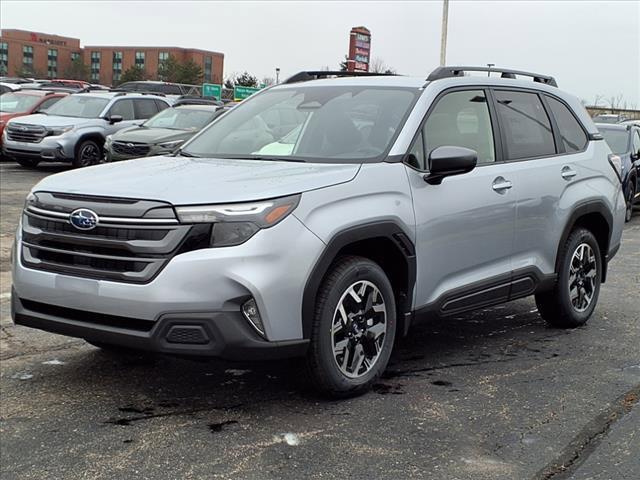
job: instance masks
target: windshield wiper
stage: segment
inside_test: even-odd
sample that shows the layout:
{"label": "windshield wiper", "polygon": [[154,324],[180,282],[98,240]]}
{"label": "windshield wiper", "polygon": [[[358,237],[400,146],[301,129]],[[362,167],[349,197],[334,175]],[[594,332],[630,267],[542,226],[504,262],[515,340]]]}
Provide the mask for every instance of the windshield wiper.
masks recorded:
{"label": "windshield wiper", "polygon": [[194,158],[201,158],[200,156],[192,154],[183,150],[180,149],[176,152],[175,156],[180,156]]}
{"label": "windshield wiper", "polygon": [[241,156],[227,157],[222,157],[225,158],[232,159],[249,160],[272,161],[283,161],[292,162],[305,163],[305,160],[297,158],[290,157],[284,156],[272,156],[250,155],[252,156],[247,156],[239,157]]}

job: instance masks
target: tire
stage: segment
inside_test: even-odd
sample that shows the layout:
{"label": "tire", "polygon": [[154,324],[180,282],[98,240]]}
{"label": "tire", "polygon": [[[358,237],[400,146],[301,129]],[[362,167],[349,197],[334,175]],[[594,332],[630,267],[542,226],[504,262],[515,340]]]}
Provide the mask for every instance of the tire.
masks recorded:
{"label": "tire", "polygon": [[602,257],[596,238],[589,230],[580,227],[573,230],[566,241],[560,255],[558,278],[553,290],[536,295],[536,303],[540,314],[550,326],[562,328],[574,328],[584,325],[592,314],[597,304],[602,276]]}
{"label": "tire", "polygon": [[16,159],[15,161],[20,165],[25,168],[33,169],[37,167],[40,162],[40,160],[32,159]]}
{"label": "tire", "polygon": [[93,140],[85,140],[77,147],[75,156],[72,163],[75,168],[81,168],[99,164],[101,162],[103,154],[101,146]]}
{"label": "tire", "polygon": [[629,222],[631,219],[633,214],[635,191],[636,182],[635,178],[629,178],[629,185],[627,191],[626,203],[626,207],[625,222]]}
{"label": "tire", "polygon": [[357,395],[369,390],[386,368],[394,342],[397,320],[394,293],[391,283],[380,266],[365,257],[347,256],[336,260],[328,272],[319,289],[316,301],[309,349],[307,355],[307,368],[312,386],[322,394],[334,398],[344,398]]}

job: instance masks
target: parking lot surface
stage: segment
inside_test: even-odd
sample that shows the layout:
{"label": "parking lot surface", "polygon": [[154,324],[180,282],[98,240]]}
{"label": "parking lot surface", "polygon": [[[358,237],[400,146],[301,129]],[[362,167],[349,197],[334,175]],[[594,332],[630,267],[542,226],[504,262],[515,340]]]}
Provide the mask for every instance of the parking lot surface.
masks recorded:
{"label": "parking lot surface", "polygon": [[612,263],[593,319],[583,328],[564,330],[546,328],[531,298],[414,327],[395,353],[385,375],[370,394],[344,401],[325,401],[306,388],[299,360],[246,364],[106,353],[82,341],[13,325],[10,316],[9,249],[26,193],[41,177],[67,168],[48,164],[33,172],[6,162],[0,165],[1,185],[0,393],[1,479],[194,479],[207,478],[278,479],[282,478],[363,479],[640,479],[640,213],[626,226],[621,250]]}

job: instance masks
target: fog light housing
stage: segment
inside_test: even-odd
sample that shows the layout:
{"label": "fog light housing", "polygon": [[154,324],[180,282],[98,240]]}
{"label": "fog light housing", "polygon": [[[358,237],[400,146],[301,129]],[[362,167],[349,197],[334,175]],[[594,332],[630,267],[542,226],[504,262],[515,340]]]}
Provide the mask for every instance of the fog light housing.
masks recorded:
{"label": "fog light housing", "polygon": [[265,339],[265,333],[264,326],[261,319],[257,304],[254,298],[251,298],[242,305],[241,310],[243,315],[255,330]]}

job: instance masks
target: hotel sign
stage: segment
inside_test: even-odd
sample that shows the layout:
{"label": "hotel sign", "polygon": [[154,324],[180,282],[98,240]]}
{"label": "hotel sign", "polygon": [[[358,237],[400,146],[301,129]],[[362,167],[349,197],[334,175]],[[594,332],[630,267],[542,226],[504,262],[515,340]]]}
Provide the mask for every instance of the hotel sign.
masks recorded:
{"label": "hotel sign", "polygon": [[369,71],[371,42],[371,35],[369,30],[364,27],[355,27],[351,29],[350,36],[350,42],[347,66],[349,71]]}
{"label": "hotel sign", "polygon": [[44,43],[42,44],[61,46],[66,46],[67,42],[63,40],[56,39],[39,36],[39,35],[35,33],[31,33],[30,36],[30,40],[33,42]]}

